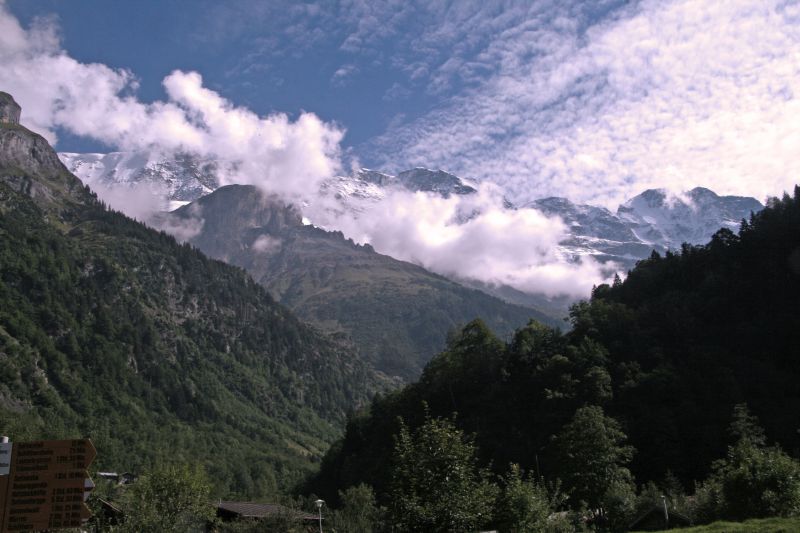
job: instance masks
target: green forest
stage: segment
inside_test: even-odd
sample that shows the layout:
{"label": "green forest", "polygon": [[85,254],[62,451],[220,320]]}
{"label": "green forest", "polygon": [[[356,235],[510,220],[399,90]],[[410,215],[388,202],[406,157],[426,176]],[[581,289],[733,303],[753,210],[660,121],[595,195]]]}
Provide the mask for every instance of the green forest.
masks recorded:
{"label": "green forest", "polygon": [[[418,522],[407,530],[464,530],[424,521],[440,514],[424,507],[446,499],[456,508],[457,491],[442,491],[411,511],[396,508],[398,500],[420,492],[406,481],[409,435],[428,435],[431,424],[445,424],[474,450],[474,459],[451,459],[477,476],[471,491],[491,503],[491,493],[515,485],[502,481],[523,471],[532,485],[547,493],[553,510],[576,512],[599,528],[625,529],[640,511],[660,502],[660,495],[666,495],[671,506],[698,522],[800,513],[800,466],[797,460],[800,438],[800,367],[797,363],[800,323],[800,187],[792,195],[770,201],[767,209],[742,222],[739,234],[720,229],[706,246],[689,246],[639,262],[624,280],[596,287],[590,300],[576,304],[571,311],[571,328],[567,333],[532,321],[508,342],[500,341],[480,320],[469,324],[426,367],[419,382],[375,398],[371,405],[348,420],[345,436],[332,447],[306,488],[335,502],[343,489],[363,484],[373,488],[378,504],[386,507],[394,520],[413,515]],[[471,522],[473,528],[497,525],[501,506]],[[496,482],[494,490],[480,483]],[[464,508],[478,507],[463,501]]]}
{"label": "green forest", "polygon": [[242,270],[211,259],[192,248],[108,208],[63,167],[45,140],[20,126],[3,124],[0,133],[4,146],[22,145],[24,151],[0,150],[0,433],[16,441],[35,438],[92,437],[99,453],[95,468],[139,472],[167,462],[200,464],[214,479],[214,494],[261,498],[286,492],[307,474],[338,434],[348,411],[367,401],[380,384],[350,344],[330,338],[299,321]]}

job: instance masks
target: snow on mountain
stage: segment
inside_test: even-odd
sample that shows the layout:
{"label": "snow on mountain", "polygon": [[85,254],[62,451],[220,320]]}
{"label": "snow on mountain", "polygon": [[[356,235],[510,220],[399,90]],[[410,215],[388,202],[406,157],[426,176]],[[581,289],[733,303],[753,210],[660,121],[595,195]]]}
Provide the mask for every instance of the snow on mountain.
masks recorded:
{"label": "snow on mountain", "polygon": [[[577,205],[565,198],[551,197],[530,202],[522,207],[535,208],[547,215],[560,217],[568,227],[568,238],[559,244],[563,255],[577,259],[583,256],[592,256],[601,262],[612,261],[624,266],[632,265],[637,260],[648,256],[654,248],[652,244],[642,242],[627,223],[605,208],[588,205]],[[657,250],[664,249],[660,245],[656,245]]]}
{"label": "snow on mountain", "polygon": [[[615,213],[601,207],[575,204],[565,198],[551,197],[516,206],[508,201],[506,209],[536,209],[548,216],[559,216],[568,228],[568,237],[560,243],[559,253],[574,260],[589,255],[602,262],[611,261],[623,268],[631,268],[637,260],[647,257],[654,250],[678,249],[683,242],[698,244],[706,242],[721,226],[736,230],[742,219],[764,207],[754,198],[718,195],[709,189],[699,187],[680,195],[674,195],[659,189],[648,190],[622,204]],[[206,195],[220,186],[220,170],[217,162],[182,154],[168,158],[156,153],[135,154],[115,152],[107,154],[86,154],[64,153],[58,154],[67,167],[89,185],[133,187],[143,185],[167,195],[172,209]],[[477,189],[452,173],[418,167],[393,175],[370,169],[362,169],[348,176],[336,176],[324,181],[320,190],[321,197],[328,202],[325,208],[337,212],[360,213],[367,205],[382,202],[393,189],[434,193],[446,198],[455,195],[475,194]]]}
{"label": "snow on mountain", "polygon": [[59,157],[69,170],[87,184],[108,187],[123,185],[131,188],[145,186],[155,193],[164,193],[170,202],[171,208],[193,201],[211,192],[220,186],[218,178],[218,163],[212,160],[203,160],[188,154],[178,154],[172,157],[166,157],[155,152],[145,153],[113,152],[108,154],[88,153],[59,153]]}
{"label": "snow on mountain", "polygon": [[707,188],[698,187],[682,195],[672,195],[661,189],[649,189],[618,207],[617,216],[632,229],[641,241],[675,249],[685,242],[692,244],[704,244],[714,232],[723,227],[737,231],[742,219],[749,217],[750,211],[758,211],[763,208],[761,203],[752,198],[733,196],[720,196]]}
{"label": "snow on mountain", "polygon": [[476,189],[468,185],[456,176],[441,170],[434,170],[418,167],[416,168],[399,173],[396,178],[399,183],[407,189],[412,191],[433,192],[438,194],[446,198],[453,194],[463,195],[477,193]]}
{"label": "snow on mountain", "polygon": [[477,193],[475,189],[456,176],[440,170],[432,170],[420,167],[402,172],[396,176],[369,169],[363,168],[348,176],[336,176],[322,182],[320,190],[322,197],[335,199],[337,203],[336,211],[343,210],[357,213],[362,212],[366,205],[384,200],[391,190],[403,190],[415,192],[431,192],[447,198],[454,194],[463,195]]}

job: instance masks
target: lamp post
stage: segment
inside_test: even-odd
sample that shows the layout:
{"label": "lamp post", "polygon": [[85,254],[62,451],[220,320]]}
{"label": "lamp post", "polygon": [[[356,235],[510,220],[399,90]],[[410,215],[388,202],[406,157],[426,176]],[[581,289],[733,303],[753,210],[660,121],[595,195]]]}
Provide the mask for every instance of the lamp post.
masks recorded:
{"label": "lamp post", "polygon": [[315,503],[318,509],[319,523],[319,529],[320,533],[323,533],[322,524],[322,508],[325,502],[321,499],[317,499]]}

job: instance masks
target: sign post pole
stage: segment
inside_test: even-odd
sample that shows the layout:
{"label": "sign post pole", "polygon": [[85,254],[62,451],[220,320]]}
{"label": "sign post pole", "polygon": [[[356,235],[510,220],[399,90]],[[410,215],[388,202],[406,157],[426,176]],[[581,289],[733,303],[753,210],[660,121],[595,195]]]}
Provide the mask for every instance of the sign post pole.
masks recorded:
{"label": "sign post pole", "polygon": [[2,530],[5,519],[6,509],[6,502],[8,490],[10,483],[10,473],[12,454],[12,445],[6,435],[0,438],[0,532]]}

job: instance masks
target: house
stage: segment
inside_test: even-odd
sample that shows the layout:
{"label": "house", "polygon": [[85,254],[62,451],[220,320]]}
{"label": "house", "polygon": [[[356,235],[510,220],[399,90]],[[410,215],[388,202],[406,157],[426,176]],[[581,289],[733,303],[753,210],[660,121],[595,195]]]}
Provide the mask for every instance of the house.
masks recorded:
{"label": "house", "polygon": [[289,508],[278,504],[245,502],[220,501],[216,504],[217,516],[224,521],[243,520],[254,520],[258,521],[271,519],[278,520],[284,519],[294,522],[300,522],[308,527],[309,531],[315,531],[320,519],[318,515],[304,512]]}
{"label": "house", "polygon": [[99,504],[99,509],[94,516],[94,521],[105,526],[112,526],[119,525],[124,519],[124,514],[122,510],[112,503],[102,498],[97,498]]}

